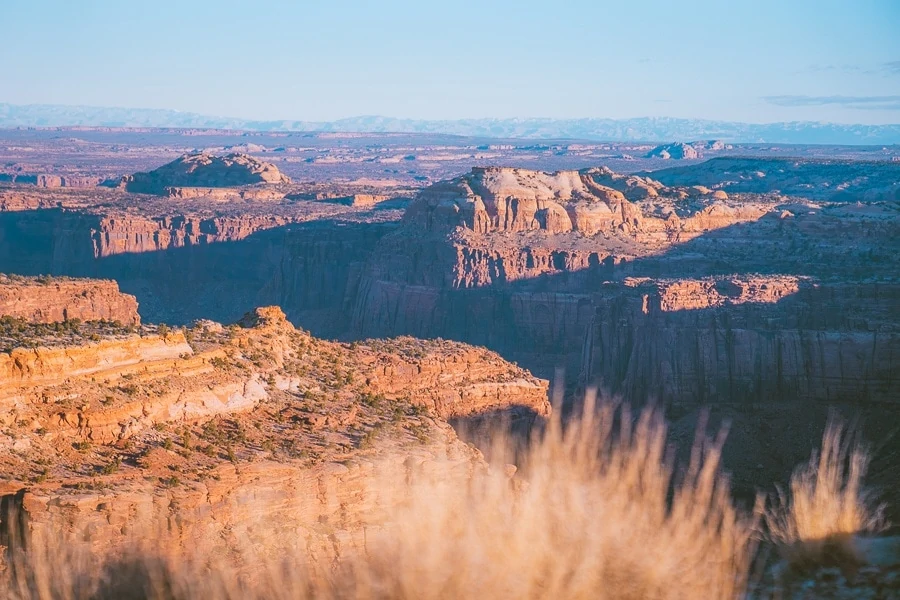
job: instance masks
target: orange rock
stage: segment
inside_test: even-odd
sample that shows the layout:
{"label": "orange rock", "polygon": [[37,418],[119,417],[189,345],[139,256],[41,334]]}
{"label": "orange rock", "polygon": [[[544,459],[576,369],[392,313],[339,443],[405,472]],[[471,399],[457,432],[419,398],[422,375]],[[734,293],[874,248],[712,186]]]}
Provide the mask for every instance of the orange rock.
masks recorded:
{"label": "orange rock", "polygon": [[19,317],[31,322],[48,323],[77,319],[84,321],[107,320],[129,325],[139,325],[138,304],[134,296],[120,292],[116,282],[108,280],[57,278],[44,279],[19,277],[14,279],[6,277],[0,279],[0,316]]}

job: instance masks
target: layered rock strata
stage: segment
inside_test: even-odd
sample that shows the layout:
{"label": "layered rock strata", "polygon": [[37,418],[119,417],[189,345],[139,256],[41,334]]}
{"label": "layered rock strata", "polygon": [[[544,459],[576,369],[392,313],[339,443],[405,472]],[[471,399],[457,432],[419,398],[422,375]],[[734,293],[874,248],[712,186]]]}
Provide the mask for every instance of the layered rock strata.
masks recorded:
{"label": "layered rock strata", "polygon": [[73,320],[90,321],[106,320],[135,325],[139,324],[138,304],[134,296],[121,293],[116,281],[60,278],[32,278],[0,276],[0,315],[23,319],[30,322],[49,323]]}
{"label": "layered rock strata", "polygon": [[[553,173],[504,168],[477,168],[467,175],[425,189],[410,206],[399,229],[383,238],[368,263],[354,311],[354,324],[362,335],[409,334],[419,336],[440,335],[490,346],[549,374],[558,362],[576,371],[584,331],[589,325],[592,311],[589,290],[635,261],[704,235],[710,230],[758,220],[771,208],[763,202],[745,201],[726,203],[708,189],[670,189],[647,177],[619,175],[605,168]],[[668,210],[644,210],[646,203],[661,203],[668,197]]]}
{"label": "layered rock strata", "polygon": [[366,215],[356,216],[352,208],[316,203],[315,210],[266,214],[261,211],[239,214],[210,215],[185,213],[157,217],[127,212],[113,215],[62,209],[17,211],[0,213],[0,270],[31,275],[47,274],[115,279],[124,292],[137,296],[144,320],[184,324],[201,317],[231,322],[257,304],[277,304],[284,306],[291,318],[322,335],[334,335],[346,329],[346,315],[351,311],[362,268],[376,242],[396,226],[390,222],[365,222]]}
{"label": "layered rock strata", "polygon": [[484,468],[480,452],[460,442],[444,419],[513,408],[530,411],[535,417],[548,415],[547,384],[490,352],[447,341],[381,340],[350,345],[321,341],[291,327],[280,308],[255,310],[241,325],[225,328],[212,321],[174,332],[147,328],[76,347],[29,349],[0,355],[4,369],[0,415],[7,432],[0,439],[0,467],[4,473],[0,538],[10,544],[47,535],[100,549],[111,548],[159,526],[167,529],[172,551],[196,543],[215,551],[259,542],[269,549],[289,546],[314,559],[333,558],[365,543],[367,528],[378,527],[390,509],[389,491],[374,484],[380,478],[430,470],[437,473]]}
{"label": "layered rock strata", "polygon": [[610,393],[630,398],[688,405],[716,403],[744,406],[789,399],[793,402],[891,402],[900,397],[900,379],[895,374],[900,351],[900,285],[821,283],[789,277],[747,276],[672,280],[627,280],[622,284],[609,283],[603,294],[595,296],[595,312],[585,340],[582,374],[587,383],[598,384]]}

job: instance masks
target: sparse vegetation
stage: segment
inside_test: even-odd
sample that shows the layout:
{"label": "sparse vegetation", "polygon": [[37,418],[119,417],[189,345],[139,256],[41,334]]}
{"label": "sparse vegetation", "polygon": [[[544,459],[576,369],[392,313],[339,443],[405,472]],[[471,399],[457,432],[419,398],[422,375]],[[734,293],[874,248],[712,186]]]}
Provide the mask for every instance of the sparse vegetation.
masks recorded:
{"label": "sparse vegetation", "polygon": [[218,369],[226,369],[229,365],[228,361],[222,357],[217,356],[210,359],[210,364],[214,367]]}
{"label": "sparse vegetation", "polygon": [[[746,513],[735,507],[719,463],[724,436],[697,440],[687,470],[675,481],[666,443],[666,425],[659,412],[645,411],[634,421],[628,412],[606,405],[594,410],[589,399],[582,416],[565,426],[555,418],[520,459],[521,474],[511,478],[501,465],[513,450],[511,440],[498,441],[491,454],[499,461],[488,470],[463,471],[438,463],[433,470],[408,472],[386,456],[384,474],[372,479],[366,493],[395,508],[388,528],[367,542],[367,554],[345,553],[336,569],[309,561],[309,556],[269,546],[263,554],[247,546],[228,556],[192,546],[188,554],[161,555],[158,550],[167,546],[165,529],[143,546],[138,540],[128,558],[92,556],[93,568],[58,543],[13,556],[13,598],[111,598],[111,581],[142,597],[164,599],[192,598],[494,598],[737,599],[747,592],[760,531],[760,512]],[[862,447],[851,445],[842,428],[833,422],[826,432],[821,453],[795,473],[790,489],[764,512],[770,539],[816,565],[826,562],[819,540],[838,539],[881,525],[881,508],[873,504],[861,484],[867,460]],[[237,461],[234,443],[245,434],[240,422],[216,419],[203,424],[201,439],[224,443],[226,458]],[[390,435],[392,425],[382,420],[359,437],[359,448],[370,448],[381,435]],[[159,478],[161,486],[180,487],[183,469],[172,467],[178,473]],[[279,447],[290,456],[310,456],[307,449],[296,451],[286,438]],[[414,420],[406,431],[425,433],[428,428]],[[119,468],[118,456],[102,470],[107,475]],[[212,443],[200,447],[202,454],[217,455]],[[82,583],[76,595],[68,585],[75,577]],[[89,489],[100,489],[103,483],[91,480]],[[247,580],[241,575],[247,568],[255,574]],[[276,445],[262,444],[271,453]]]}
{"label": "sparse vegetation", "polygon": [[102,473],[105,475],[110,475],[116,473],[119,469],[121,465],[121,460],[119,456],[116,456],[113,461],[106,464],[102,469]]}
{"label": "sparse vegetation", "polygon": [[[272,563],[254,564],[254,586],[244,588],[238,572],[223,562],[207,572],[200,555],[161,558],[148,550],[124,571],[121,562],[111,562],[98,569],[84,597],[106,597],[101,588],[109,581],[129,581],[133,592],[144,586],[154,586],[142,592],[153,598],[238,597],[222,592],[231,589],[248,598],[348,597],[487,598],[527,597],[558,598],[735,598],[746,584],[753,550],[754,519],[733,509],[725,482],[718,473],[718,443],[698,446],[692,468],[668,503],[671,470],[665,456],[665,427],[659,415],[647,412],[621,437],[616,435],[614,410],[607,410],[565,428],[556,423],[531,450],[526,462],[527,484],[512,485],[499,467],[470,476],[447,468],[436,478],[421,475],[406,483],[406,476],[378,478],[369,492],[388,501],[399,493],[409,499],[397,512],[389,534],[377,539],[367,556],[347,555],[337,571],[322,570],[293,554],[296,569],[286,570]],[[39,581],[49,589],[67,579],[36,572],[37,564],[29,563],[31,582]],[[56,553],[54,569],[76,569],[76,563],[66,563],[62,546],[42,550]],[[160,479],[167,488],[181,485],[178,476]],[[45,597],[64,597],[54,591]],[[152,543],[163,548],[164,539]]]}
{"label": "sparse vegetation", "polygon": [[103,339],[124,337],[138,330],[133,326],[124,326],[118,321],[111,322],[102,320],[82,322],[79,318],[49,323],[33,323],[23,318],[5,315],[0,317],[0,352],[10,352],[17,348],[31,348],[81,344],[87,341],[95,342]]}

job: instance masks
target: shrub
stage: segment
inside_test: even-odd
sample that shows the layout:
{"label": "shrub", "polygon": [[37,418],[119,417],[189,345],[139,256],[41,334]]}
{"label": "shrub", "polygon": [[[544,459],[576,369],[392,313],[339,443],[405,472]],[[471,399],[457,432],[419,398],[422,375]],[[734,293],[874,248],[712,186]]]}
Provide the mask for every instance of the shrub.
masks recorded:
{"label": "shrub", "polygon": [[117,455],[114,460],[107,464],[103,466],[102,473],[105,475],[110,475],[116,473],[119,469],[121,462],[120,458]]}

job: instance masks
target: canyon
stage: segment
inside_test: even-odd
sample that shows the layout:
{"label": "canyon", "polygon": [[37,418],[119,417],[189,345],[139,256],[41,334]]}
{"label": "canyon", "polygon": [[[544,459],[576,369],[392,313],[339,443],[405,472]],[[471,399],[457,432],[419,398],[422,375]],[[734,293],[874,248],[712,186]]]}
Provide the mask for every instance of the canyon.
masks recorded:
{"label": "canyon", "polygon": [[[399,176],[389,185],[363,169],[339,181],[306,179],[256,147],[246,147],[254,156],[183,152],[168,166],[132,174],[86,171],[68,175],[123,183],[112,187],[45,186],[27,181],[0,184],[0,273],[0,310],[11,320],[3,337],[0,421],[7,430],[4,472],[23,474],[3,483],[3,512],[15,507],[30,532],[73,531],[87,523],[98,546],[114,545],[134,514],[147,513],[155,524],[178,521],[178,545],[192,539],[229,546],[242,534],[301,539],[309,556],[332,558],[364,543],[365,531],[383,521],[384,502],[367,495],[365,482],[380,477],[380,458],[399,451],[399,464],[428,470],[484,468],[486,447],[483,428],[504,421],[525,432],[549,415],[548,379],[564,389],[563,412],[576,409],[585,391],[597,387],[603,398],[663,408],[679,447],[688,447],[699,424],[731,426],[723,457],[739,497],[751,498],[760,485],[786,478],[817,442],[833,410],[856,422],[873,447],[872,480],[890,493],[900,492],[894,475],[900,444],[894,421],[900,390],[900,214],[895,200],[900,163],[814,157],[728,156],[658,171],[613,169],[604,162],[553,171],[517,167],[471,166],[442,179]],[[348,164],[371,165],[336,143]],[[387,140],[383,149],[365,148],[383,158],[395,155]],[[8,543],[16,524],[7,519],[0,534]],[[282,532],[264,528],[264,522],[291,522]]]}
{"label": "canyon", "polygon": [[[113,190],[60,194],[55,202],[27,203],[28,193],[5,191],[9,209],[0,213],[0,270],[31,275],[48,274],[115,279],[124,292],[137,296],[145,320],[183,325],[202,317],[230,323],[255,305],[281,305],[291,320],[317,334],[344,339],[406,335],[455,339],[488,346],[548,377],[560,365],[584,384],[597,380],[614,394],[625,390],[684,403],[707,396],[700,356],[669,384],[644,382],[640,391],[629,382],[632,352],[603,350],[605,369],[589,368],[593,352],[587,330],[603,331],[611,314],[639,326],[658,318],[680,319],[683,312],[715,321],[730,313],[752,330],[755,324],[735,311],[758,311],[763,323],[778,322],[782,310],[794,316],[782,324],[761,326],[829,337],[846,333],[880,340],[859,345],[892,353],[896,347],[894,253],[897,248],[897,216],[888,200],[870,199],[824,204],[777,189],[764,192],[723,191],[729,185],[702,178],[705,185],[664,185],[652,175],[620,175],[605,167],[549,174],[519,169],[475,168],[470,174],[422,189],[406,211],[378,204],[287,199],[272,204],[241,200],[210,203],[167,200],[132,205],[130,195]],[[796,276],[810,282],[784,297],[767,296],[738,308],[730,296],[726,302],[693,298],[660,316],[628,309],[635,288],[622,282],[627,278],[758,277]],[[801,353],[788,368],[771,348],[763,353],[756,374],[792,372],[802,363],[813,380],[826,364],[809,360],[820,351],[797,338],[789,344]],[[883,378],[886,368],[869,362],[841,375],[858,383],[844,385],[848,397],[866,386],[875,400],[897,393],[895,381],[871,387],[870,374]],[[798,322],[792,303],[799,300],[809,313],[833,316]],[[878,300],[859,304],[851,291],[856,285]],[[744,386],[732,373],[717,390]],[[733,336],[717,354],[733,356]],[[815,176],[821,180],[835,177],[826,165]],[[822,389],[806,385],[803,397],[818,396]],[[842,175],[849,167],[836,164],[832,170]],[[794,394],[795,386],[782,386],[783,395]],[[693,294],[708,294],[708,285]],[[721,365],[711,372],[729,372]]]}
{"label": "canyon", "polygon": [[[867,435],[883,448],[873,467],[893,487],[890,471],[899,443],[891,423],[900,389],[898,378],[900,295],[897,279],[898,213],[892,200],[860,194],[850,202],[825,203],[771,189],[763,193],[725,192],[720,184],[706,179],[708,186],[666,186],[650,175],[621,176],[602,169],[552,173],[483,168],[423,191],[408,209],[398,230],[381,239],[364,277],[354,311],[354,324],[363,337],[406,333],[452,337],[491,347],[546,377],[554,376],[551,366],[564,366],[574,399],[591,386],[632,403],[662,404],[686,442],[705,412],[718,422],[732,422],[733,431],[725,448],[726,462],[747,494],[760,479],[785,476],[821,430],[831,410],[859,420]],[[833,177],[826,166],[815,173],[818,180]],[[849,168],[837,164],[833,181]]]}

